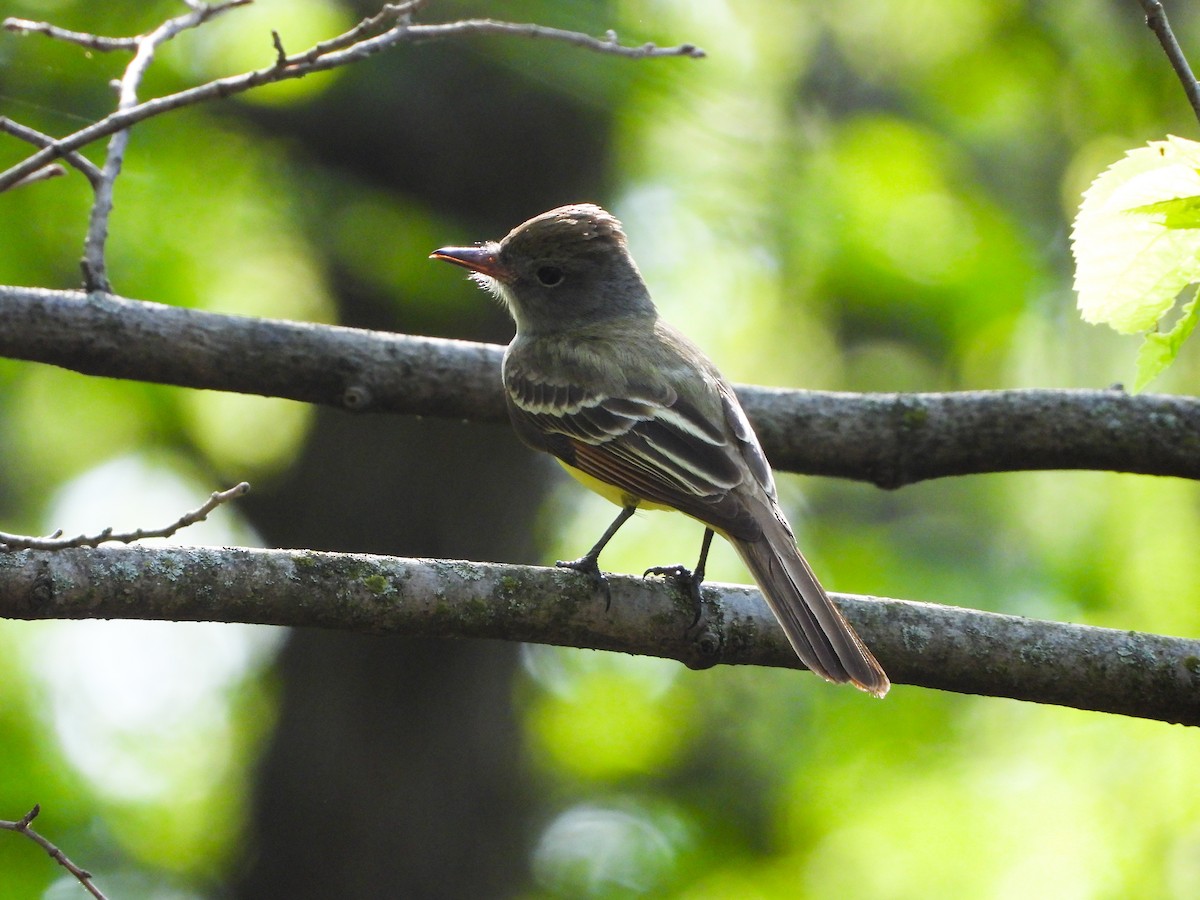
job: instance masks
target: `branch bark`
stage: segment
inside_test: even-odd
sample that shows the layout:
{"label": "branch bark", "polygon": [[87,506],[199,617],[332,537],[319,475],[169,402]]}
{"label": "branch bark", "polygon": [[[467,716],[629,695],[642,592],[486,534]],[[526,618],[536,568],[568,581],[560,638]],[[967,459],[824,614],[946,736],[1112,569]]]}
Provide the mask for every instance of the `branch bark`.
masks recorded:
{"label": "branch bark", "polygon": [[[565,570],[508,565],[280,550],[121,547],[0,553],[0,615],[12,618],[123,618],[236,622],[331,628],[360,632],[500,639],[602,649],[675,659],[697,669],[719,664],[802,667],[757,591],[748,587],[705,583],[703,624],[691,630],[691,600],[669,581],[610,575],[611,608],[587,579]],[[873,597],[833,595],[896,683],[1046,703],[1193,725],[1200,724],[1200,641],[1023,618],[958,608]]]}
{"label": "branch bark", "polygon": [[[294,322],[222,315],[105,295],[0,286],[0,356],[52,364],[86,374],[286,398],[345,409],[495,421],[506,419],[499,379],[500,346]],[[742,387],[738,391],[775,468],[859,480],[890,488],[945,476],[1018,470],[1089,469],[1200,479],[1200,399],[1163,395],[1130,396],[1119,390],[1021,390],[912,394],[856,394]]]}

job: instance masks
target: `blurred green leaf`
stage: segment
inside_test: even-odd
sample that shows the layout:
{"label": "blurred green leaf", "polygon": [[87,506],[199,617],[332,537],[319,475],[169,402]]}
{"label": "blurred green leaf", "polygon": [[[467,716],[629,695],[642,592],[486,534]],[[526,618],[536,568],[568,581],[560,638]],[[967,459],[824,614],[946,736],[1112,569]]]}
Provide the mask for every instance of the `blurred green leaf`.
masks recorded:
{"label": "blurred green leaf", "polygon": [[583,780],[613,781],[636,774],[661,773],[678,758],[689,731],[686,726],[691,696],[673,688],[675,665],[661,660],[615,657],[584,651],[558,651],[542,649],[537,655],[562,658],[563,663],[553,681],[555,691],[540,695],[528,711],[531,736],[555,766]]}
{"label": "blurred green leaf", "polygon": [[1161,216],[1161,224],[1168,229],[1184,229],[1200,227],[1200,195],[1166,200],[1148,204],[1130,209],[1128,213],[1152,216]]}
{"label": "blurred green leaf", "polygon": [[1183,343],[1195,328],[1200,312],[1197,302],[1197,296],[1193,294],[1193,298],[1184,305],[1180,318],[1168,332],[1147,334],[1137,356],[1137,368],[1133,391],[1138,392],[1143,390],[1164,370],[1175,360]]}

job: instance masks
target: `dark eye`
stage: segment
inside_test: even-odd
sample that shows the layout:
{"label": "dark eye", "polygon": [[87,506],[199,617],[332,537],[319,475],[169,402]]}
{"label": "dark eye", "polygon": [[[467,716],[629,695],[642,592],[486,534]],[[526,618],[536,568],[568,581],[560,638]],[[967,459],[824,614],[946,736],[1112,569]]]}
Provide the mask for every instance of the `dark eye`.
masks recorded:
{"label": "dark eye", "polygon": [[560,268],[553,266],[543,266],[538,269],[536,273],[536,277],[542,285],[552,287],[557,285],[562,282],[564,276],[563,272]]}

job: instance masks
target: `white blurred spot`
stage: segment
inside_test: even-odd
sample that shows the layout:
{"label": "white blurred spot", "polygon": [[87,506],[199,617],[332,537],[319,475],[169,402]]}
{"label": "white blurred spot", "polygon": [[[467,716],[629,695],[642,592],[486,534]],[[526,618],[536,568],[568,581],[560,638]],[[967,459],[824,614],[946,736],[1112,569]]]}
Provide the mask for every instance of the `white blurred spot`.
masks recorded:
{"label": "white blurred spot", "polygon": [[648,701],[657,699],[667,692],[684,669],[674,660],[524,643],[521,647],[521,660],[526,673],[542,688],[560,699],[572,699],[583,681],[597,677],[621,679],[637,684]]}
{"label": "white blurred spot", "polygon": [[580,805],[561,814],[544,831],[534,851],[532,863],[535,878],[539,884],[564,896],[608,894],[615,890],[640,893],[649,891],[662,881],[675,861],[684,838],[684,825],[672,815],[654,815],[644,810]]}
{"label": "white blurred spot", "polygon": [[[48,714],[68,759],[102,794],[115,799],[149,802],[168,796],[196,797],[213,788],[227,769],[237,745],[232,732],[230,693],[245,679],[268,663],[285,632],[260,626],[199,623],[88,621],[45,623],[25,645],[28,670],[40,682],[47,699]],[[188,480],[165,464],[128,456],[99,466],[67,484],[52,503],[48,519],[71,535],[112,525],[119,530],[161,526],[203,503],[214,488]],[[174,538],[155,542],[219,545],[256,542],[254,534],[237,516],[235,503],[219,507],[206,522],[187,528]]]}

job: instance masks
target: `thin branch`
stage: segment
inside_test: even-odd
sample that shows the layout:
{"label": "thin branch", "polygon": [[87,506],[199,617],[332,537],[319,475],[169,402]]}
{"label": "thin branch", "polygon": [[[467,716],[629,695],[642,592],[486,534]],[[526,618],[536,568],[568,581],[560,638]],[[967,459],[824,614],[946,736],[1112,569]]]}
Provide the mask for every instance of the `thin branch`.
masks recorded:
{"label": "thin branch", "polygon": [[[55,144],[55,139],[37,130],[18,123],[6,117],[0,116],[0,130],[13,136],[39,147],[46,147]],[[60,157],[83,174],[88,180],[94,189],[98,187],[101,176],[101,170],[97,166],[81,154],[74,152],[67,152]],[[65,174],[60,167],[59,174]]]}
{"label": "thin branch", "polygon": [[[0,616],[22,619],[101,618],[239,622],[328,628],[354,632],[497,639],[609,650],[675,659],[697,669],[722,664],[802,668],[758,591],[750,587],[704,583],[702,627],[694,630],[691,599],[669,580],[609,575],[611,607],[589,579],[563,569],[300,551],[167,547],[107,547],[94,550],[0,554]],[[1024,618],[946,606],[849,595],[833,596],[896,683],[950,691],[1004,697],[1195,725],[1200,723],[1200,641]],[[994,600],[971,597],[964,601],[985,606]]]}
{"label": "thin branch", "polygon": [[13,821],[0,820],[0,830],[8,830],[23,834],[43,848],[53,860],[72,874],[92,896],[100,900],[108,900],[94,883],[92,874],[74,863],[54,844],[30,827],[31,823],[40,813],[40,805],[36,804],[21,820]]}
{"label": "thin branch", "polygon": [[276,66],[282,68],[288,64],[288,56],[280,35],[277,30],[271,30],[272,44],[276,52]]}
{"label": "thin branch", "polygon": [[[428,25],[411,25],[407,14],[417,7],[411,4],[398,4],[383,11],[389,14],[399,8],[397,23],[381,34],[345,45],[346,34],[364,34],[361,23],[344,35],[322,43],[309,50],[287,57],[287,64],[280,66],[277,60],[267,67],[239,75],[220,79],[189,89],[140,103],[127,109],[120,109],[95,123],[61,139],[0,174],[0,191],[7,190],[27,175],[47,165],[66,152],[78,149],[154,116],[189,105],[235,95],[265,84],[296,78],[357,62],[396,45],[482,34],[499,34],[564,42],[600,53],[633,58],[684,56],[694,58],[704,57],[703,51],[691,44],[663,48],[648,44],[635,47],[622,46],[611,32],[602,38],[574,32],[533,25],[477,20]],[[322,52],[322,47],[336,47],[332,52]]]}
{"label": "thin branch", "polygon": [[37,22],[15,17],[9,17],[3,20],[2,26],[5,30],[19,34],[39,34],[58,40],[78,45],[90,50],[101,52],[124,51],[136,50],[139,37],[107,37],[67,30],[45,22]]}
{"label": "thin branch", "polygon": [[[52,364],[86,374],[285,398],[359,412],[386,412],[506,423],[507,419],[499,376],[501,346],[294,322],[223,315],[102,295],[0,286],[0,356]],[[1119,390],[1022,390],[911,394],[858,394],[741,387],[738,392],[776,469],[859,480],[890,488],[939,477],[1001,471],[1064,469],[1092,469],[1200,479],[1200,399],[1163,395],[1129,395]]]}
{"label": "thin branch", "polygon": [[61,529],[46,537],[33,537],[0,532],[0,552],[30,549],[43,550],[57,550],[82,547],[96,547],[105,542],[131,543],[148,538],[162,538],[169,537],[184,528],[205,520],[208,514],[224,503],[245,495],[250,489],[248,482],[242,482],[228,490],[213,492],[203,505],[184,514],[170,524],[157,529],[137,529],[130,532],[116,533],[111,526],[94,535],[80,534],[73,538],[63,538]]}
{"label": "thin branch", "polygon": [[387,22],[389,29],[401,25],[411,25],[411,15],[424,5],[425,0],[410,0],[410,2],[385,4],[378,13],[364,19],[355,27],[340,35],[317,44],[302,53],[290,56],[281,61],[283,65],[296,65],[312,62],[320,57],[352,45],[380,28]]}
{"label": "thin branch", "polygon": [[508,22],[486,19],[472,19],[440,24],[414,27],[410,32],[416,32],[411,39],[415,41],[437,40],[466,35],[504,35],[558,41],[591,50],[634,59],[681,56],[698,59],[706,56],[705,51],[691,43],[668,47],[660,47],[651,42],[636,46],[621,45],[615,32],[609,30],[602,39],[582,33],[534,24]]}
{"label": "thin branch", "polygon": [[1200,86],[1171,28],[1165,9],[1159,0],[1138,0],[1146,14],[1146,25],[1154,32],[1181,84],[1198,121],[1200,121]]}
{"label": "thin branch", "polygon": [[14,189],[19,188],[49,180],[66,175],[66,169],[62,166],[58,164],[53,164],[42,168],[26,176],[12,186]]}
{"label": "thin branch", "polygon": [[[129,128],[116,131],[110,140],[98,183],[94,183],[95,197],[89,216],[89,222],[81,264],[84,286],[87,291],[111,291],[106,269],[105,248],[116,180],[120,173],[130,137]],[[170,19],[152,31],[135,39],[136,51],[119,82],[117,111],[121,112],[135,108],[138,103],[137,92],[159,46],[186,30],[198,27],[224,11],[247,4],[252,0],[227,0],[219,4],[192,3],[188,13]]]}

